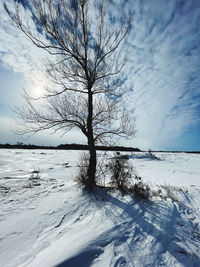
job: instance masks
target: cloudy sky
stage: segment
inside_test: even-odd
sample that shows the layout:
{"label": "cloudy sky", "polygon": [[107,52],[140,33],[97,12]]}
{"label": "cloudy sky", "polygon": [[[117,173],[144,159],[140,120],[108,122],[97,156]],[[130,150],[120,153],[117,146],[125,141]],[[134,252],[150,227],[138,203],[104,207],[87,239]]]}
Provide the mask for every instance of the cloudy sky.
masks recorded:
{"label": "cloudy sky", "polygon": [[[134,9],[135,13],[133,21],[133,28],[123,46],[128,48],[129,62],[126,66],[125,73],[127,77],[126,84],[129,89],[125,99],[127,106],[135,108],[134,114],[137,132],[134,139],[122,141],[121,144],[145,149],[184,150],[200,150],[200,0],[126,0],[126,4],[128,8]],[[0,143],[14,143],[18,141],[26,143],[44,144],[44,145],[76,142],[81,143],[87,141],[77,132],[71,132],[61,137],[62,133],[55,135],[45,132],[39,135],[30,137],[24,136],[17,136],[9,130],[15,125],[16,115],[13,110],[14,106],[23,104],[23,88],[32,88],[36,95],[40,94],[47,83],[43,74],[44,69],[43,65],[46,55],[43,51],[33,46],[20,31],[13,27],[3,7],[3,0],[0,4],[0,127]],[[14,0],[6,0],[7,5]]]}

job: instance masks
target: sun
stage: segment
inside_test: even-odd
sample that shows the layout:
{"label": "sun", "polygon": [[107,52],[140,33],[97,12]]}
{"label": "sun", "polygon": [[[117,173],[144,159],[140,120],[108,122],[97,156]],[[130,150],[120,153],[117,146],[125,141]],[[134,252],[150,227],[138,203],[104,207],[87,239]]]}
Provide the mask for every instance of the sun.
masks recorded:
{"label": "sun", "polygon": [[31,84],[29,88],[30,90],[31,95],[36,98],[40,98],[41,97],[45,94],[45,90],[47,86],[47,80],[44,73],[38,70],[35,70],[31,72],[30,78]]}
{"label": "sun", "polygon": [[32,89],[32,91],[33,97],[34,97],[38,98],[43,96],[45,91],[45,88],[43,84],[35,84]]}

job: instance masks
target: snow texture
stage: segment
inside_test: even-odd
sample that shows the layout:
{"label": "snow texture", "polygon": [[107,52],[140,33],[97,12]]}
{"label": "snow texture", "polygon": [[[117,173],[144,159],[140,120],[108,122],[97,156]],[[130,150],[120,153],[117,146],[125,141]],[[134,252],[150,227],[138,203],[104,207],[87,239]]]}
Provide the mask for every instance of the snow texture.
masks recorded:
{"label": "snow texture", "polygon": [[200,155],[196,154],[176,153],[155,153],[159,160],[150,157],[144,153],[129,154],[130,161],[134,166],[138,175],[154,189],[161,188],[163,192],[168,188],[174,191],[162,198],[156,196],[148,200],[138,200],[129,195],[123,195],[116,191],[97,189],[93,195],[86,194],[81,187],[74,182],[74,178],[77,174],[77,159],[80,152],[76,151],[34,150],[12,150],[0,149],[0,266],[10,266],[46,267],[55,266],[62,267],[67,266],[80,267],[93,266],[97,267],[118,266],[171,266],[200,266],[200,210],[199,206],[200,200]]}

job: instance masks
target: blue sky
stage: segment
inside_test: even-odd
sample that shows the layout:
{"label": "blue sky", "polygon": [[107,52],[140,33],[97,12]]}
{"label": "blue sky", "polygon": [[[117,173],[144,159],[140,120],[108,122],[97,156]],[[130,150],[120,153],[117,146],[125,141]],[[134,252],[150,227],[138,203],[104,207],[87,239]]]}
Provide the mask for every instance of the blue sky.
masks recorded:
{"label": "blue sky", "polygon": [[[125,42],[123,48],[128,49],[129,61],[125,69],[126,85],[130,90],[125,96],[124,101],[127,106],[135,109],[133,120],[135,116],[137,134],[132,140],[122,140],[121,144],[145,149],[188,150],[200,150],[200,26],[200,0],[147,0],[125,1],[127,9],[134,9],[135,13],[133,24],[133,28]],[[0,14],[1,18],[0,27],[0,124],[0,143],[13,143],[20,141],[27,143],[46,144],[55,144],[77,142],[81,143],[87,141],[77,132],[71,132],[60,138],[62,133],[55,135],[45,132],[37,136],[28,137],[15,135],[10,130],[14,125],[15,113],[10,109],[14,106],[23,104],[22,92],[23,88],[31,87],[35,92],[41,90],[45,86],[46,82],[43,76],[44,68],[43,64],[46,54],[41,50],[35,47],[25,38],[23,34],[12,26],[4,10],[2,1],[0,5]],[[113,13],[117,16],[118,9],[113,9]],[[6,3],[12,3],[12,0],[7,0]]]}

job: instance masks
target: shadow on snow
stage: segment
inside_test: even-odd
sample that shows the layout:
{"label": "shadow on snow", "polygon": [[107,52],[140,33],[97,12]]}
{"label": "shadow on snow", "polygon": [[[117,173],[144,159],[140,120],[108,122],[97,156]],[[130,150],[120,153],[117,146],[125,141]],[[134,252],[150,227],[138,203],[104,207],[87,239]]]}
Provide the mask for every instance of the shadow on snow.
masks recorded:
{"label": "shadow on snow", "polygon": [[[80,266],[84,267],[89,266],[102,254],[108,245],[112,246],[113,253],[108,266],[133,266],[127,259],[132,259],[133,263],[144,262],[144,266],[158,266],[161,264],[169,264],[166,260],[170,255],[170,263],[173,264],[172,259],[174,260],[174,264],[179,263],[185,266],[199,266],[200,259],[197,252],[195,256],[192,251],[198,251],[194,248],[199,246],[199,242],[192,233],[194,228],[192,221],[184,219],[182,214],[187,213],[187,207],[183,206],[179,203],[171,201],[161,200],[154,203],[148,200],[138,201],[134,199],[127,202],[119,199],[111,195],[106,191],[98,190],[92,197],[96,204],[98,209],[101,208],[105,216],[111,220],[113,227],[100,234],[96,239],[91,241],[82,251],[61,263],[56,267],[64,267],[71,266],[76,267]],[[103,204],[99,199],[104,199]]]}

